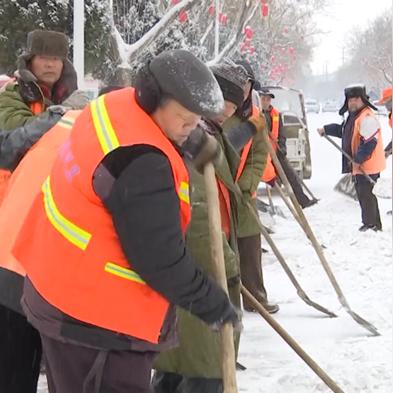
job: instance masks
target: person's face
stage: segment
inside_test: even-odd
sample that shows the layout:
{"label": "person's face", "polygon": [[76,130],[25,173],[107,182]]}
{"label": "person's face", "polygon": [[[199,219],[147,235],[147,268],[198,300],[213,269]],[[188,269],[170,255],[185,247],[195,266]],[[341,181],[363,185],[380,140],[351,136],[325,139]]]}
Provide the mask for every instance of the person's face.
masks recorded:
{"label": "person's face", "polygon": [[201,116],[190,111],[173,99],[169,99],[160,105],[152,115],[152,117],[157,124],[167,136],[171,140],[180,146],[186,141],[192,130],[196,128]]}
{"label": "person's face", "polygon": [[31,70],[38,80],[40,82],[48,86],[48,87],[52,87],[60,78],[63,68],[63,63],[62,59],[58,57],[50,56],[34,55],[31,61]]}
{"label": "person's face", "polygon": [[221,126],[222,124],[236,112],[237,107],[234,103],[225,100],[224,103],[224,108],[223,112],[219,115],[211,119],[213,120],[213,121]]}
{"label": "person's face", "polygon": [[268,110],[271,104],[271,102],[272,98],[270,96],[266,96],[262,95],[261,97],[261,101],[262,109],[264,110]]}
{"label": "person's face", "polygon": [[244,87],[243,89],[244,95],[244,102],[249,96],[251,91],[252,85],[251,81],[247,81],[247,82]]}
{"label": "person's face", "polygon": [[364,105],[363,101],[362,101],[361,97],[353,97],[348,99],[348,111],[351,112],[355,112],[361,109]]}

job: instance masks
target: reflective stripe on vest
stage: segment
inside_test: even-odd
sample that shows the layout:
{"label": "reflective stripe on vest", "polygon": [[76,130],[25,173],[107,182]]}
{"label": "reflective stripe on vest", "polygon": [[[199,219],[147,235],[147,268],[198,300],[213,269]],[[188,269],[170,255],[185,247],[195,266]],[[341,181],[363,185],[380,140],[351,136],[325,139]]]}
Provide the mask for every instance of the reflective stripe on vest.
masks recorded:
{"label": "reflective stripe on vest", "polygon": [[114,130],[105,106],[104,100],[104,96],[101,96],[97,99],[92,101],[91,106],[91,110],[95,128],[97,135],[99,141],[104,154],[107,154],[113,150],[120,146],[119,141]]}
{"label": "reflective stripe on vest", "polygon": [[57,154],[58,149],[69,135],[69,129],[68,125],[73,124],[80,111],[69,111],[47,132],[40,138],[37,142],[26,154],[10,177],[8,186],[0,211],[0,266],[13,272],[24,276],[25,272],[23,268],[13,255],[11,251],[16,238],[31,206],[36,196],[40,194],[43,182],[49,173]]}
{"label": "reflective stripe on vest", "polygon": [[176,148],[148,115],[137,105],[133,88],[125,88],[105,95],[84,109],[76,121],[69,138],[62,146],[52,168],[49,180],[43,188],[45,194],[40,194],[31,207],[14,247],[14,253],[22,264],[35,288],[46,301],[63,313],[88,324],[141,339],[153,343],[158,343],[169,305],[168,300],[148,285],[133,269],[133,261],[126,258],[115,230],[112,217],[94,190],[93,179],[96,168],[114,148],[145,144],[158,149],[167,157],[171,168],[179,205],[179,219],[184,236],[190,220],[189,187],[188,173],[182,158]]}
{"label": "reflective stripe on vest", "polygon": [[66,218],[59,210],[57,207],[52,194],[50,183],[50,177],[48,177],[44,183],[42,187],[42,191],[44,195],[44,204],[47,217],[54,227],[62,236],[81,250],[85,250],[88,245],[92,235],[90,233],[79,227]]}
{"label": "reflective stripe on vest", "polygon": [[[381,131],[382,130],[378,129],[375,135],[377,143],[370,157],[360,165],[364,172],[368,174],[373,174],[380,173],[385,167],[385,159],[383,143],[382,138]],[[355,155],[357,151],[360,144],[361,137],[360,133],[360,129],[361,123],[365,117],[370,116],[375,116],[372,110],[368,106],[362,110],[360,114],[356,119],[354,125],[354,129],[352,137],[351,145],[352,155]],[[357,167],[353,166],[352,168],[352,172],[354,175],[358,174],[362,174],[361,170]]]}

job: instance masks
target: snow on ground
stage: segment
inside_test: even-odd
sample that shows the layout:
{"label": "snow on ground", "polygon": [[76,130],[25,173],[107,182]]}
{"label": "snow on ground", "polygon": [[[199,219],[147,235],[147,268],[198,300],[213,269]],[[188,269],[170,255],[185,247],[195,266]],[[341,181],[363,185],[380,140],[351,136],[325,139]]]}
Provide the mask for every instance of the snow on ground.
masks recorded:
{"label": "snow on ground", "polygon": [[[329,318],[304,303],[297,295],[295,290],[271,251],[263,256],[265,282],[270,298],[279,303],[281,310],[273,316],[346,393],[370,392],[375,393],[392,393],[392,263],[392,217],[385,214],[391,207],[391,199],[378,199],[383,225],[383,232],[377,233],[372,232],[361,233],[357,230],[360,225],[360,209],[357,202],[332,190],[340,178],[341,162],[340,153],[316,133],[316,128],[324,124],[341,121],[335,114],[323,113],[308,115],[313,165],[313,177],[307,184],[321,202],[304,211],[318,240],[325,246],[325,255],[349,304],[354,311],[377,327],[382,336],[373,337],[352,319],[341,306],[316,254],[300,228],[277,195],[273,201],[282,208],[288,218],[276,217],[274,240],[308,296],[337,314],[339,318]],[[248,368],[238,373],[239,392],[299,393],[330,392],[330,390],[259,315],[246,313],[240,350],[239,361]],[[382,175],[382,194],[391,196],[391,157],[387,163],[389,167]],[[390,139],[392,134],[385,118],[380,118],[384,132],[384,146]]]}
{"label": "snow on ground", "polygon": [[[335,380],[345,393],[392,393],[392,217],[385,214],[391,207],[391,199],[379,199],[379,203],[383,225],[383,232],[377,233],[371,232],[361,233],[357,230],[361,223],[358,203],[332,189],[341,176],[341,156],[330,144],[316,133],[316,127],[341,120],[338,116],[329,113],[309,114],[309,122],[313,167],[313,177],[307,184],[314,194],[321,199],[318,204],[304,211],[317,238],[326,247],[325,255],[348,302],[354,311],[377,327],[382,336],[373,337],[353,320],[341,306],[316,254],[302,231],[277,195],[273,200],[285,212],[287,219],[276,217],[273,238],[298,280],[309,297],[337,314],[339,318],[329,318],[304,303],[299,297],[271,251],[263,256],[265,282],[270,298],[279,303],[281,309],[274,317],[320,366]],[[238,372],[238,392],[259,393],[322,393],[331,391],[258,314],[245,313],[239,360],[248,370]],[[382,175],[380,193],[391,196],[392,163],[389,157],[388,168]],[[384,132],[384,146],[391,139],[391,133],[386,118],[381,118]],[[45,382],[42,378],[40,392],[45,393]]]}

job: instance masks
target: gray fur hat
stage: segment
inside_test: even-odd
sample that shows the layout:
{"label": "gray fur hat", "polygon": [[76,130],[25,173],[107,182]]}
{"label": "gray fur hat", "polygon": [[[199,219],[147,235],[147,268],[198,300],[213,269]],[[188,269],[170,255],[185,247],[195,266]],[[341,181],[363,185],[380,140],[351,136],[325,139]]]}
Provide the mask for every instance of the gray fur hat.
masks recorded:
{"label": "gray fur hat", "polygon": [[30,59],[33,55],[38,55],[59,57],[65,59],[68,57],[69,45],[68,37],[63,33],[54,31],[46,30],[35,30],[28,33],[27,40],[27,46],[26,51],[23,56]]}

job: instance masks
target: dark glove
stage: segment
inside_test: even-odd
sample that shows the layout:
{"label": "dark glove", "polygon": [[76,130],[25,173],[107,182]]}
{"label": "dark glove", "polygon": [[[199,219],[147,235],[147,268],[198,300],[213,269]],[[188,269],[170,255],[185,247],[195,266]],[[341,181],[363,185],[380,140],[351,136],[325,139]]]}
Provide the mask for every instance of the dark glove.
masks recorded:
{"label": "dark glove", "polygon": [[243,122],[239,124],[239,126],[230,129],[226,134],[227,138],[236,151],[240,152],[243,148],[256,133],[257,131],[255,126],[251,122],[247,121],[248,122]]}
{"label": "dark glove", "polygon": [[209,325],[214,331],[219,331],[225,323],[232,323],[234,330],[239,332],[242,331],[243,327],[241,320],[242,320],[242,313],[240,309],[236,308],[233,304],[229,302],[228,307],[226,307],[219,320],[216,321]]}
{"label": "dark glove", "polygon": [[192,164],[199,172],[203,172],[204,165],[210,162],[219,159],[220,153],[220,149],[217,140],[200,126],[197,126],[191,133],[187,140],[183,145],[183,149],[184,153],[190,160]]}
{"label": "dark glove", "polygon": [[274,177],[274,178],[266,182],[266,184],[267,184],[273,188],[276,183],[277,179],[277,177]]}

